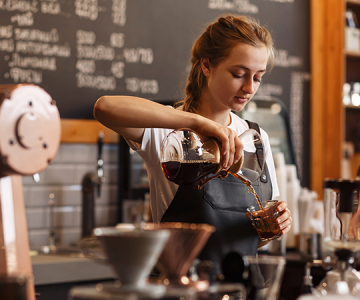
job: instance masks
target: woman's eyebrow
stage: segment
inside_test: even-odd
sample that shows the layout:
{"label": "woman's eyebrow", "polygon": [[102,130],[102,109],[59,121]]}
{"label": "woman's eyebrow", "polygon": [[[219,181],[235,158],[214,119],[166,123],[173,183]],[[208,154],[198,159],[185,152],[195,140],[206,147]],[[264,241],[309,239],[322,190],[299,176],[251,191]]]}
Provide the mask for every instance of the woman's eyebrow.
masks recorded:
{"label": "woman's eyebrow", "polygon": [[[249,68],[243,65],[235,65],[235,67],[243,69],[247,71],[251,71]],[[258,70],[257,73],[265,73],[266,71],[266,69],[261,69],[263,70]]]}

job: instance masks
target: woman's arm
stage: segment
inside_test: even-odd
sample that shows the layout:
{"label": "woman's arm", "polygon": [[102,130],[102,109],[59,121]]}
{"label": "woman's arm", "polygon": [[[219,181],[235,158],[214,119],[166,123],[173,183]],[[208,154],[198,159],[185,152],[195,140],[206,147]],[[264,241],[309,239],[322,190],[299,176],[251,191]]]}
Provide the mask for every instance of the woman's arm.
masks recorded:
{"label": "woman's arm", "polygon": [[145,128],[168,128],[172,129],[187,128],[191,129],[200,134],[214,137],[220,141],[222,145],[222,152],[224,155],[224,160],[223,164],[224,168],[231,165],[239,160],[242,154],[243,145],[234,131],[211,120],[196,114],[170,108],[155,102],[141,98],[128,96],[103,96],[96,101],[94,108],[94,117],[102,124],[118,133],[124,137],[134,142],[141,143],[143,134]]}
{"label": "woman's arm", "polygon": [[99,122],[113,130],[128,139],[136,142],[141,143],[144,128],[179,128],[181,127],[192,128],[196,127],[198,116],[194,114],[184,112],[170,108],[152,101],[140,98],[127,96],[103,96],[96,101],[94,108],[94,116]]}

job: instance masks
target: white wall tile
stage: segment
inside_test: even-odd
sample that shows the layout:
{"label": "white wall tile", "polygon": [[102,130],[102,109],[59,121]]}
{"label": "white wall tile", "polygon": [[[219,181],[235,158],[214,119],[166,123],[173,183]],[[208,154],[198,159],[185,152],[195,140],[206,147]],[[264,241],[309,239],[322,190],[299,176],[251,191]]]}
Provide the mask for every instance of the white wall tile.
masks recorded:
{"label": "white wall tile", "polygon": [[28,229],[44,229],[45,226],[46,228],[46,215],[44,209],[45,208],[30,208],[26,209],[26,214]]}
{"label": "white wall tile", "polygon": [[38,249],[42,246],[48,245],[49,241],[49,234],[48,230],[29,230],[29,237],[30,249]]}
{"label": "white wall tile", "polygon": [[77,245],[78,243],[81,239],[81,228],[64,228],[66,229],[59,230],[58,233],[59,240],[59,244],[64,245]]}
{"label": "white wall tile", "polygon": [[69,206],[77,206],[81,205],[82,201],[82,186],[80,185],[66,185],[60,187],[59,196],[59,200],[58,205]]}
{"label": "white wall tile", "polygon": [[95,209],[95,227],[107,226],[111,226],[115,225],[116,219],[116,210],[117,212],[116,206],[96,206]]}
{"label": "white wall tile", "polygon": [[[23,183],[24,199],[26,210],[30,244],[32,249],[36,249],[49,243],[48,238],[50,225],[49,196],[50,192],[54,194],[54,221],[56,236],[56,242],[62,244],[78,243],[81,237],[82,207],[82,179],[87,172],[97,173],[97,145],[93,144],[61,144],[57,154],[53,162],[47,169],[40,173],[40,182],[35,182],[32,176],[22,176]],[[118,146],[105,144],[103,149],[103,153],[105,180],[101,187],[101,195],[98,199],[95,187],[95,226],[104,226],[115,225],[117,213],[116,205],[117,199],[117,176]]]}
{"label": "white wall tile", "polygon": [[77,164],[76,167],[76,176],[74,179],[78,184],[82,184],[84,177],[88,174],[93,174],[96,178],[97,174],[97,171],[96,164]]}
{"label": "white wall tile", "polygon": [[118,176],[118,169],[117,165],[113,164],[105,164],[104,169],[104,183],[111,184],[117,184]]}
{"label": "white wall tile", "polygon": [[43,183],[49,185],[49,184],[64,185],[78,184],[80,183],[76,181],[76,171],[77,165],[75,164],[56,164],[49,166],[43,173]]}
{"label": "white wall tile", "polygon": [[103,184],[101,186],[100,194],[100,198],[97,197],[97,191],[96,194],[95,203],[98,205],[108,205],[115,204],[117,201],[117,185],[113,184],[109,185]]}
{"label": "white wall tile", "polygon": [[[23,185],[65,185],[76,184],[75,179],[76,181],[76,164],[54,164],[47,166],[49,167],[39,174],[40,176],[40,182],[35,182],[31,176],[23,176]],[[76,183],[79,184],[79,182]]]}
{"label": "white wall tile", "polygon": [[105,144],[103,150],[103,161],[108,164],[117,164],[118,160],[118,154],[119,156],[118,149],[118,145],[112,144]]}
{"label": "white wall tile", "polygon": [[50,225],[57,227],[55,228],[59,228],[72,227],[79,226],[79,213],[81,209],[80,207],[68,206],[61,206],[57,207],[53,207],[53,216],[49,207],[46,210],[46,223],[45,223],[48,228],[50,228]]}
{"label": "white wall tile", "polygon": [[90,144],[81,144],[71,143],[69,144],[61,144],[53,162],[53,164],[58,163],[91,163],[97,161],[97,150],[96,145]]}
{"label": "white wall tile", "polygon": [[34,207],[48,207],[49,204],[50,194],[54,194],[54,198],[53,199],[55,203],[55,205],[58,205],[59,200],[60,196],[60,187],[58,186],[49,186],[39,185],[35,185],[33,186],[24,186],[25,189],[26,187],[26,196],[24,192],[24,197],[28,198],[27,202],[29,203],[29,206]]}

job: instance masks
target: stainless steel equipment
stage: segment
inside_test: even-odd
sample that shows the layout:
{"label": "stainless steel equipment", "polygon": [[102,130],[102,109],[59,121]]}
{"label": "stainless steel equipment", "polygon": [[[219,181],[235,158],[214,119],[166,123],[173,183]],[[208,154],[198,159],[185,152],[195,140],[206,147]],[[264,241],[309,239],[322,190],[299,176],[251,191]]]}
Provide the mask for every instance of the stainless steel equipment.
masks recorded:
{"label": "stainless steel equipment", "polygon": [[[312,290],[313,294],[324,295],[337,295],[360,296],[360,273],[353,267],[354,261],[354,253],[360,250],[360,219],[359,202],[360,180],[325,179],[324,182],[324,208],[325,212],[324,217],[325,224],[324,229],[325,229],[323,237],[324,246],[333,251],[335,256],[329,260],[317,261],[316,265],[320,265],[331,270],[327,272],[325,277],[321,282],[318,287]],[[307,264],[305,284],[311,287],[310,267],[315,264]]]}

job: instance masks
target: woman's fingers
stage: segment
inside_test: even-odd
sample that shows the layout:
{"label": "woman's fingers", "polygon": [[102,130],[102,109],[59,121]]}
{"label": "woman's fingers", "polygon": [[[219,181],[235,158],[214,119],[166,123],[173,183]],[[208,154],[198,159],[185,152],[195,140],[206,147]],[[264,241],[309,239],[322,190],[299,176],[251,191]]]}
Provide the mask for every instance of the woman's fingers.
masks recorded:
{"label": "woman's fingers", "polygon": [[282,235],[283,235],[290,231],[291,226],[292,222],[291,212],[290,211],[287,207],[287,206],[286,202],[282,201],[283,202],[280,202],[278,209],[281,213],[281,215],[277,218],[277,222],[279,225],[280,230],[282,231]]}
{"label": "woman's fingers", "polygon": [[235,143],[235,150],[234,159],[234,163],[237,163],[240,159],[243,154],[243,150],[244,148],[243,144],[240,139],[239,139],[237,135],[234,141]]}
{"label": "woman's fingers", "polygon": [[237,136],[235,132],[231,130],[229,134],[229,159],[227,167],[229,167],[233,165],[234,161],[234,157],[236,150],[235,139]]}
{"label": "woman's fingers", "polygon": [[227,136],[226,136],[220,141],[221,143],[221,147],[222,147],[221,151],[222,155],[222,164],[224,169],[226,169],[229,167],[230,151],[230,142]]}
{"label": "woman's fingers", "polygon": [[287,208],[287,202],[283,201],[279,201],[279,203],[277,209],[279,212],[282,212],[286,210]]}
{"label": "woman's fingers", "polygon": [[223,168],[226,169],[233,165],[234,163],[238,162],[242,155],[243,149],[243,145],[238,136],[236,132],[226,127],[224,127],[224,136],[222,140],[220,141],[222,145],[222,149],[221,149],[223,157]]}
{"label": "woman's fingers", "polygon": [[243,147],[243,145],[235,131],[225,126],[223,126],[212,121],[207,119],[203,124],[194,130],[198,130],[198,133],[208,136],[214,137],[221,143],[222,165],[224,169],[227,169],[241,158]]}

